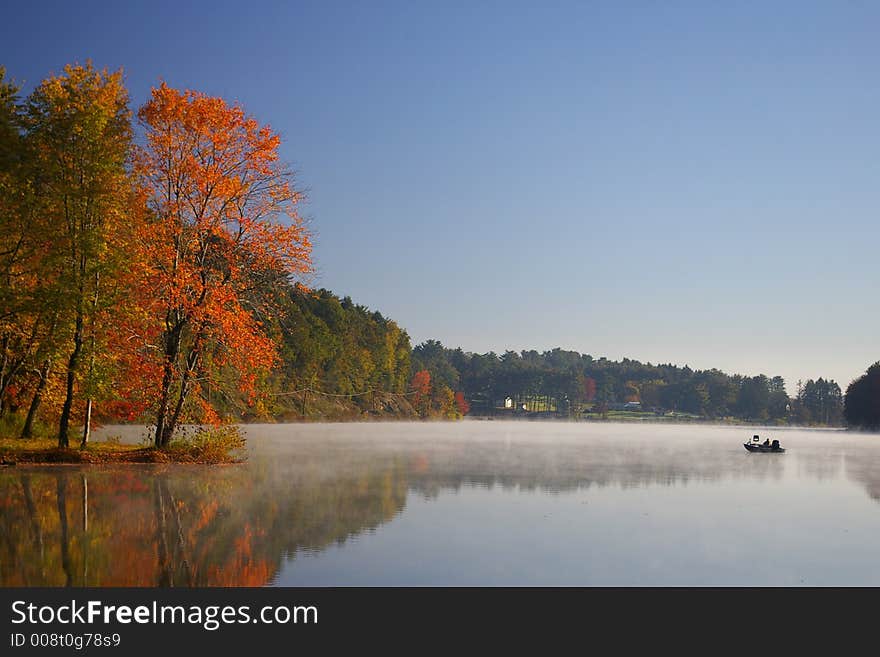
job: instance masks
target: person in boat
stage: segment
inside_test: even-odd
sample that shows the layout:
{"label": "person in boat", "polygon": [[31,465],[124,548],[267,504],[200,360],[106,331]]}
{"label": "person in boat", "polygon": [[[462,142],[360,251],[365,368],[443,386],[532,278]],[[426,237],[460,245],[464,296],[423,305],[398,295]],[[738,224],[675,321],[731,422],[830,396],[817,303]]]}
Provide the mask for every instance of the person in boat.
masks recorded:
{"label": "person in boat", "polygon": [[764,446],[768,447],[771,445],[770,440],[768,437],[762,444]]}

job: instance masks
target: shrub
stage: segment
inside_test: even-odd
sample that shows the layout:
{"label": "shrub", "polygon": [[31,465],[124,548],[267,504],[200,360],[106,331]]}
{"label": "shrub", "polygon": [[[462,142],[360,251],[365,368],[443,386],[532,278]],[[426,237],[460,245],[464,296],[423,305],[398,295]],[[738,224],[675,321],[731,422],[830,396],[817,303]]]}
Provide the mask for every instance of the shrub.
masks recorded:
{"label": "shrub", "polygon": [[228,463],[242,460],[246,442],[244,435],[240,428],[235,425],[223,425],[218,427],[197,428],[192,433],[186,432],[182,433],[168,445],[167,450],[173,454],[175,461],[187,461],[203,463]]}

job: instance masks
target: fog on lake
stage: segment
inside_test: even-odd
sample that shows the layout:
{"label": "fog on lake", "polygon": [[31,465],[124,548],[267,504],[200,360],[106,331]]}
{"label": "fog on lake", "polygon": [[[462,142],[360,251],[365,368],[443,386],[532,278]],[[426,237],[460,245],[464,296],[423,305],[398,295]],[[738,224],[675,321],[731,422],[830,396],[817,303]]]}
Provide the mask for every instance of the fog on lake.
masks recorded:
{"label": "fog on lake", "polygon": [[[880,436],[842,431],[721,426],[467,420],[454,422],[247,425],[248,462],[231,466],[144,465],[25,467],[0,468],[0,586],[134,586],[630,585],[843,586],[880,584]],[[781,440],[786,454],[749,454],[742,445],[754,434]],[[104,427],[95,436],[138,440],[143,427]]]}

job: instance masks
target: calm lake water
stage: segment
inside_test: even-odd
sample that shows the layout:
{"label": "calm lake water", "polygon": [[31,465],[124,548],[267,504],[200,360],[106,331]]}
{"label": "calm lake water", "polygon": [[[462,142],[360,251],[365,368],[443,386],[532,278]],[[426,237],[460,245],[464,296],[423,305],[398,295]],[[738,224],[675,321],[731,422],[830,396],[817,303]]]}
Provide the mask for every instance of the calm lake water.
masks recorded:
{"label": "calm lake water", "polygon": [[[683,425],[465,421],[456,423],[392,423],[246,426],[250,456],[247,464],[221,467],[124,465],[103,467],[0,468],[0,586],[88,586],[572,585],[766,585],[773,586],[880,585],[880,436],[833,431]],[[741,445],[755,433],[782,441],[786,454],[748,454]],[[97,434],[136,440],[141,428],[106,427]]]}

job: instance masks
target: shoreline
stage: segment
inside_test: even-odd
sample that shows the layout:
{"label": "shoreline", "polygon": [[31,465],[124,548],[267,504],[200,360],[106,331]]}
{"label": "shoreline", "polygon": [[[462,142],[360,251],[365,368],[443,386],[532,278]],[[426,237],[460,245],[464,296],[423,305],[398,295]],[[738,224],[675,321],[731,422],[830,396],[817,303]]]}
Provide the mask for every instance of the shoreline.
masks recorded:
{"label": "shoreline", "polygon": [[179,464],[202,465],[230,465],[245,462],[246,455],[236,455],[232,449],[221,449],[205,450],[193,445],[173,444],[163,449],[135,444],[123,444],[115,442],[91,442],[83,449],[77,447],[59,448],[54,440],[42,438],[32,439],[0,438],[0,468],[17,467],[69,465],[109,465],[122,464],[145,465]]}

